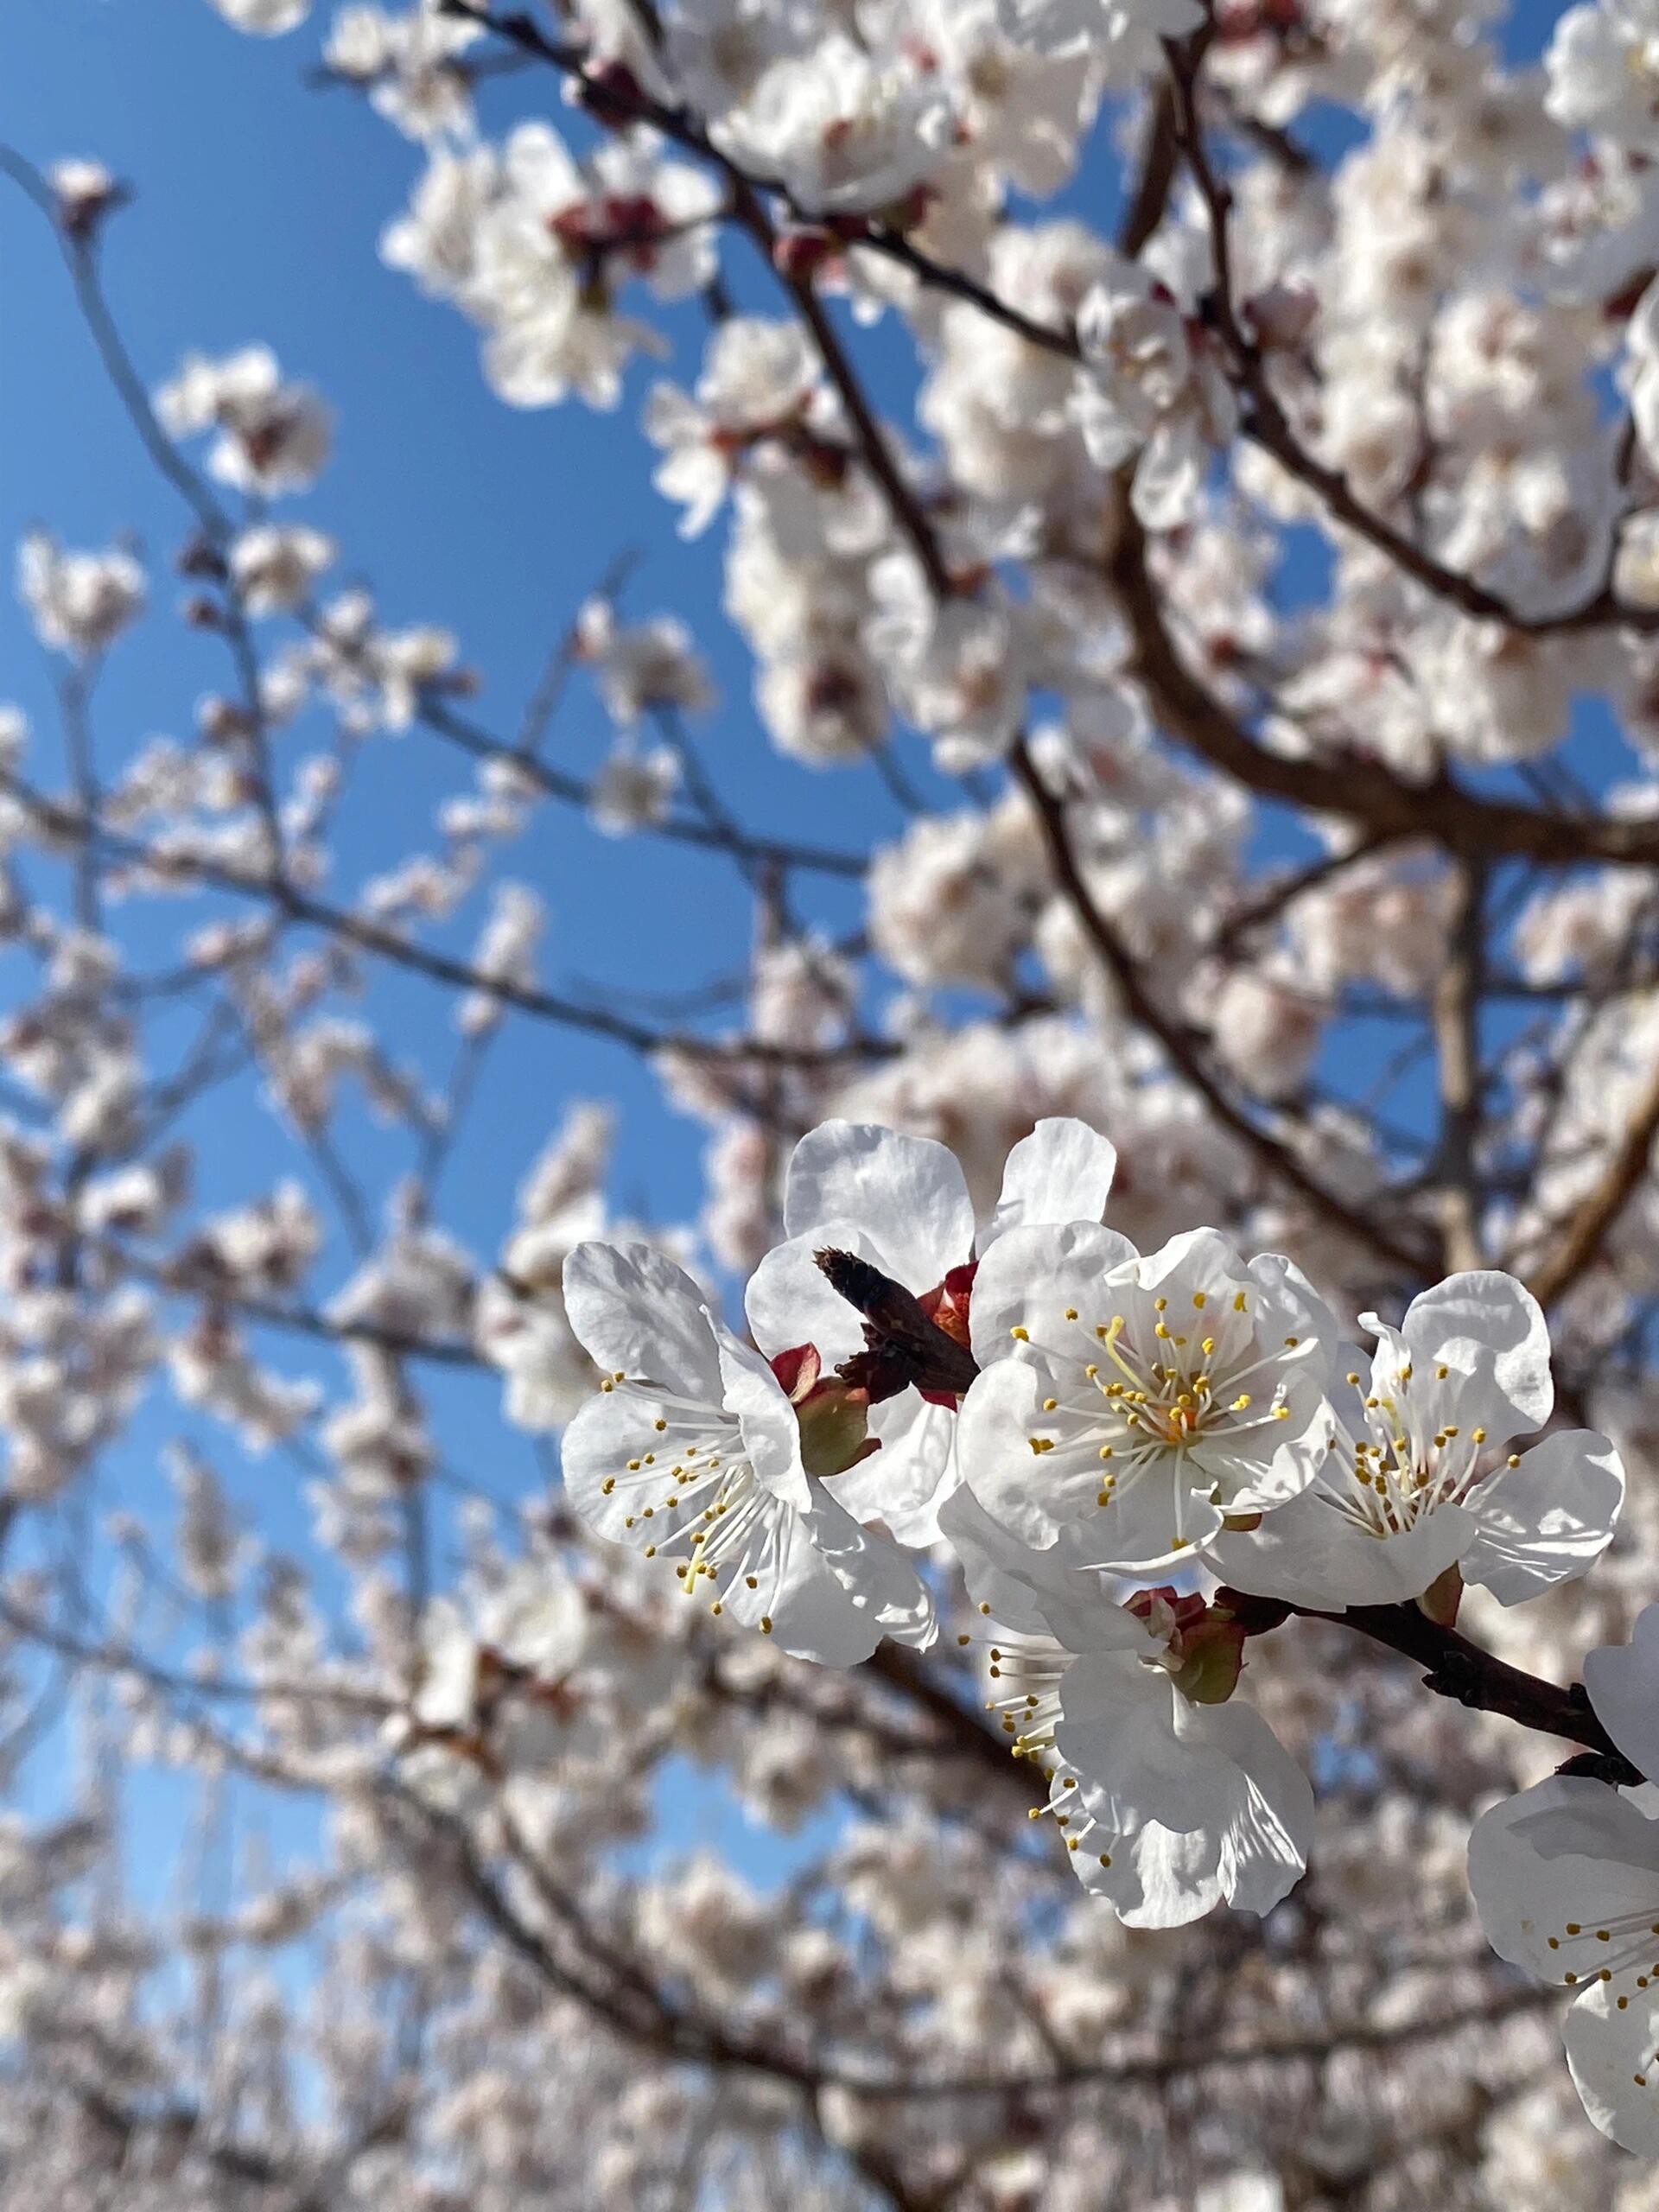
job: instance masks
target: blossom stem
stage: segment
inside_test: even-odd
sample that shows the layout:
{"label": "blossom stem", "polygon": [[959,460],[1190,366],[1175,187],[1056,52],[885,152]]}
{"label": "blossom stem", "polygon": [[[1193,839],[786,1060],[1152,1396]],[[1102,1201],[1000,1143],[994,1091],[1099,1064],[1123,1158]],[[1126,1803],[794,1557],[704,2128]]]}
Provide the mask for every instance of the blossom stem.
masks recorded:
{"label": "blossom stem", "polygon": [[[1344,1613],[1327,1613],[1297,1605],[1287,1611],[1302,1618],[1335,1622],[1423,1666],[1425,1688],[1472,1709],[1496,1713],[1538,1732],[1558,1736],[1599,1756],[1612,1778],[1634,1785],[1643,1778],[1620,1754],[1593,1710],[1580,1682],[1563,1687],[1513,1667],[1452,1629],[1433,1623],[1414,1603],[1350,1608]],[[1217,1601],[1230,1607],[1236,1593],[1218,1592]]]}

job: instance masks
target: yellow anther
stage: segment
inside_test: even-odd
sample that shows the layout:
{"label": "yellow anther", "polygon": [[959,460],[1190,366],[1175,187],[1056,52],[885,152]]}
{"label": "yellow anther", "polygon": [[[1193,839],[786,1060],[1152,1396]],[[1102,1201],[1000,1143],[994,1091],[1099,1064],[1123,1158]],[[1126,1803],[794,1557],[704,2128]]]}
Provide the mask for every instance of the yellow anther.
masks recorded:
{"label": "yellow anther", "polygon": [[1071,1322],[1078,1319],[1078,1310],[1072,1306],[1069,1306],[1065,1309],[1065,1319]]}
{"label": "yellow anther", "polygon": [[1029,1342],[1029,1332],[1024,1326],[1016,1325],[1010,1329],[1010,1337],[1018,1341]]}

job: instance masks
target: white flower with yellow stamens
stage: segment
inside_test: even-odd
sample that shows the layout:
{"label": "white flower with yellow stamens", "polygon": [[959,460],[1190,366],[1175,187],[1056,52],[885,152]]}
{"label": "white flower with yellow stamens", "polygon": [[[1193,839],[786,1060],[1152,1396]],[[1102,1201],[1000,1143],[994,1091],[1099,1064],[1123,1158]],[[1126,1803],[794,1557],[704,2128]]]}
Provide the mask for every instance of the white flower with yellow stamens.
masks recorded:
{"label": "white flower with yellow stamens", "polygon": [[1469,1879],[1487,1938],[1500,1956],[1577,1995],[1563,2027],[1567,2062],[1587,2113],[1599,2127],[1625,2149],[1649,2158],[1659,2156],[1659,1790],[1624,1791],[1590,1778],[1556,1775],[1483,1814],[1471,1834]]}
{"label": "white flower with yellow stamens", "polygon": [[1488,1940],[1501,1956],[1576,1994],[1563,2028],[1567,2057],[1586,2110],[1598,2127],[1628,2151],[1659,2158],[1659,1605],[1649,1605],[1637,1618],[1629,1644],[1592,1650],[1583,1667],[1590,1702],[1613,1743],[1647,1782],[1629,1789],[1588,1777],[1559,1774],[1491,1808],[1476,1822],[1470,1841],[1469,1880]]}
{"label": "white flower with yellow stamens", "polygon": [[992,1520],[965,1490],[948,1501],[940,1519],[963,1563],[970,1592],[998,1624],[989,1649],[989,1701],[1014,1754],[1048,1776],[1051,1814],[1080,1882],[1130,1926],[1182,1926],[1223,1903],[1265,1913],[1290,1891],[1306,1867],[1315,1815],[1310,1784],[1259,1714],[1236,1697],[1244,1637],[1225,1611],[1171,1589],[1141,1592],[1125,1605],[1107,1574],[1070,1564],[1068,1535],[1046,1552],[1027,1550]]}
{"label": "white flower with yellow stamens", "polygon": [[935,1632],[931,1605],[924,1586],[895,1545],[859,1526],[805,1471],[795,1408],[766,1360],[719,1323],[689,1277],[651,1246],[583,1243],[570,1253],[563,1273],[566,1311],[574,1332],[604,1373],[599,1394],[581,1409],[564,1434],[562,1459],[570,1504],[595,1533],[671,1561],[687,1594],[762,1630],[795,1655],[842,1667],[865,1659],[885,1636],[925,1646]]}
{"label": "white flower with yellow stamens", "polygon": [[1336,1322],[1294,1264],[1274,1255],[1246,1262],[1217,1231],[1198,1230],[1141,1258],[1121,1235],[1077,1222],[1063,1228],[1017,1228],[998,1241],[980,1265],[972,1302],[972,1346],[982,1370],[963,1403],[957,1447],[961,1476],[993,1519],[1032,1548],[1046,1550],[1082,1523],[1082,1560],[1129,1573],[1165,1567],[1213,1539],[1228,1516],[1267,1513],[1299,1494],[1314,1478],[1332,1427],[1327,1388]]}
{"label": "white flower with yellow stamens", "polygon": [[1325,1611],[1419,1597],[1451,1567],[1510,1606],[1586,1573],[1611,1539],[1625,1489],[1619,1456],[1606,1438],[1589,1431],[1557,1432],[1522,1452],[1507,1446],[1542,1427],[1554,1408],[1547,1322],[1524,1287],[1500,1272],[1455,1274],[1413,1302],[1399,1331],[1364,1316],[1380,1341],[1367,1385],[1351,1372],[1351,1398],[1331,1428],[1331,1449],[1314,1484],[1250,1534],[1224,1534],[1210,1548],[1209,1564],[1236,1587]]}

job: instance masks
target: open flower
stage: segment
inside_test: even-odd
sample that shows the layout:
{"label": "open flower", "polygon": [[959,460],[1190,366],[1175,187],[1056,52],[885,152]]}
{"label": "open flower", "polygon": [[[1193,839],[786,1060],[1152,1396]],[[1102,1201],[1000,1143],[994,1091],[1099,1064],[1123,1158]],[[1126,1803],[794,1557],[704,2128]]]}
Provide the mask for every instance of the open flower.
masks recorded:
{"label": "open flower", "polygon": [[163,427],[175,440],[217,431],[207,461],[210,474],[233,488],[264,498],[303,491],[313,483],[327,459],[331,440],[331,412],[310,385],[284,380],[276,356],[267,346],[252,346],[216,360],[194,353],[186,357],[176,377],[156,393],[156,409]]}
{"label": "open flower", "polygon": [[1559,1432],[1520,1452],[1505,1449],[1513,1438],[1538,1429],[1553,1410],[1547,1322],[1535,1299],[1510,1275],[1484,1270],[1455,1275],[1414,1300],[1399,1331],[1364,1316],[1380,1340],[1367,1387],[1333,1422],[1330,1452],[1313,1484],[1249,1534],[1224,1534],[1210,1548],[1211,1564],[1236,1587],[1325,1610],[1417,1598],[1451,1567],[1510,1606],[1586,1573],[1611,1539],[1625,1486],[1618,1455],[1607,1438],[1587,1431]]}
{"label": "open flower", "polygon": [[1586,2111],[1598,2127],[1628,2151],[1659,2158],[1659,1605],[1650,1605],[1638,1617],[1630,1643],[1593,1650],[1586,1660],[1584,1679],[1595,1712],[1620,1751],[1649,1779],[1645,1787],[1618,1788],[1586,1777],[1556,1775],[1491,1808],[1476,1822],[1470,1841],[1469,1880],[1488,1940],[1501,1956],[1578,1995],[1564,2023],[1568,2065]]}
{"label": "open flower", "polygon": [[600,1535],[671,1560],[686,1592],[775,1637],[786,1651],[838,1666],[866,1658],[884,1636],[924,1644],[933,1636],[932,1607],[923,1586],[895,1546],[861,1528],[805,1471],[795,1408],[766,1361],[716,1320],[690,1279],[649,1245],[588,1243],[573,1250],[563,1271],[565,1306],[574,1332],[604,1373],[599,1394],[582,1408],[564,1434],[563,1460],[566,1490],[575,1510]]}
{"label": "open flower", "polygon": [[1071,1564],[1072,1546],[1035,1552],[1018,1544],[963,1490],[948,1502],[942,1517],[977,1602],[1008,1629],[991,1647],[992,1703],[1014,1752],[1049,1775],[1051,1807],[1077,1878],[1130,1926],[1184,1925],[1223,1903],[1263,1913],[1287,1895],[1305,1869],[1314,1823],[1312,1789],[1259,1713],[1236,1698],[1244,1637],[1224,1611],[1170,1589],[1141,1592],[1123,1605],[1108,1576]]}
{"label": "open flower", "polygon": [[1469,1880],[1488,1940],[1501,1956],[1576,1994],[1563,2035],[1569,2067],[1587,2113],[1597,2126],[1625,2148],[1648,2157],[1659,2156],[1659,1819],[1655,1791],[1625,1792],[1590,1778],[1557,1775],[1491,1809],[1476,1823],[1470,1843]]}
{"label": "open flower", "polygon": [[[786,1176],[784,1216],[788,1241],[766,1256],[751,1281],[745,1304],[756,1342],[770,1357],[810,1342],[827,1370],[856,1357],[866,1341],[859,1314],[825,1280],[814,1255],[828,1247],[867,1262],[914,1294],[945,1332],[965,1343],[975,1246],[975,1211],[961,1167],[944,1146],[873,1125],[832,1121],[810,1132],[795,1148]],[[956,1411],[906,1389],[872,1407],[869,1429],[882,1448],[855,1472],[837,1479],[836,1499],[861,1519],[881,1518],[902,1542],[921,1545],[937,1538],[938,1507],[955,1483],[950,1461]],[[1009,1153],[998,1206],[978,1241],[982,1253],[1012,1229],[1036,1222],[1096,1218],[1105,1206],[1116,1160],[1113,1146],[1078,1120],[1046,1120]]]}
{"label": "open flower", "polygon": [[1122,1649],[1081,1655],[1059,1688],[1052,1802],[1066,1823],[1067,1848],[1080,1881],[1130,1926],[1160,1928],[1185,1924],[1225,1902],[1235,1909],[1266,1914],[1288,1893],[1306,1868],[1314,1827],[1314,1804],[1311,1785],[1259,1713],[1240,1700],[1213,1701],[1182,1686],[1196,1662],[1201,1683],[1204,1662],[1184,1648],[1187,1635],[1211,1630],[1201,1601],[1155,1591],[1124,1616],[1139,1634]]}
{"label": "open flower", "polygon": [[982,1370],[963,1403],[957,1447],[962,1477],[992,1517],[1033,1548],[1051,1548],[1070,1525],[1085,1524],[1089,1560],[1129,1573],[1166,1566],[1214,1539],[1227,1516],[1269,1512],[1311,1483],[1325,1452],[1330,1419],[1326,1386],[1335,1320],[1293,1263],[1274,1255],[1248,1262],[1216,1230],[1183,1234],[1144,1259],[1114,1231],[1077,1222],[1064,1227],[1019,1228],[999,1241],[978,1268],[970,1319],[973,1348]]}

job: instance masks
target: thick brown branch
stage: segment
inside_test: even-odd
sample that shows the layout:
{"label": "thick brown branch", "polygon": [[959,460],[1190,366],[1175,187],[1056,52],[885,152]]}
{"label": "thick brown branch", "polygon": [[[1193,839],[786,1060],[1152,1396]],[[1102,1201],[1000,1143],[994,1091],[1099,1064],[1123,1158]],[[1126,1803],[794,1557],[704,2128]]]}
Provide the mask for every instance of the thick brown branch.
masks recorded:
{"label": "thick brown branch", "polygon": [[1440,1122],[1437,1160],[1445,1264],[1448,1271],[1480,1268],[1484,1262],[1481,1189],[1477,1156],[1482,1116],[1478,1020],[1484,958],[1483,905],[1484,870],[1467,861],[1456,870],[1456,892],[1445,962],[1434,988],[1432,1012],[1439,1071]]}
{"label": "thick brown branch", "polygon": [[[1508,1664],[1457,1631],[1431,1621],[1416,1604],[1353,1607],[1338,1615],[1294,1606],[1284,1610],[1302,1617],[1335,1622],[1423,1666],[1425,1686],[1436,1694],[1575,1744],[1604,1761],[1607,1777],[1635,1783],[1643,1779],[1618,1751],[1595,1713],[1580,1683],[1563,1688]],[[1231,1603],[1236,1593],[1219,1592],[1219,1602]],[[1246,1598],[1237,1600],[1247,1614],[1252,1601]]]}

